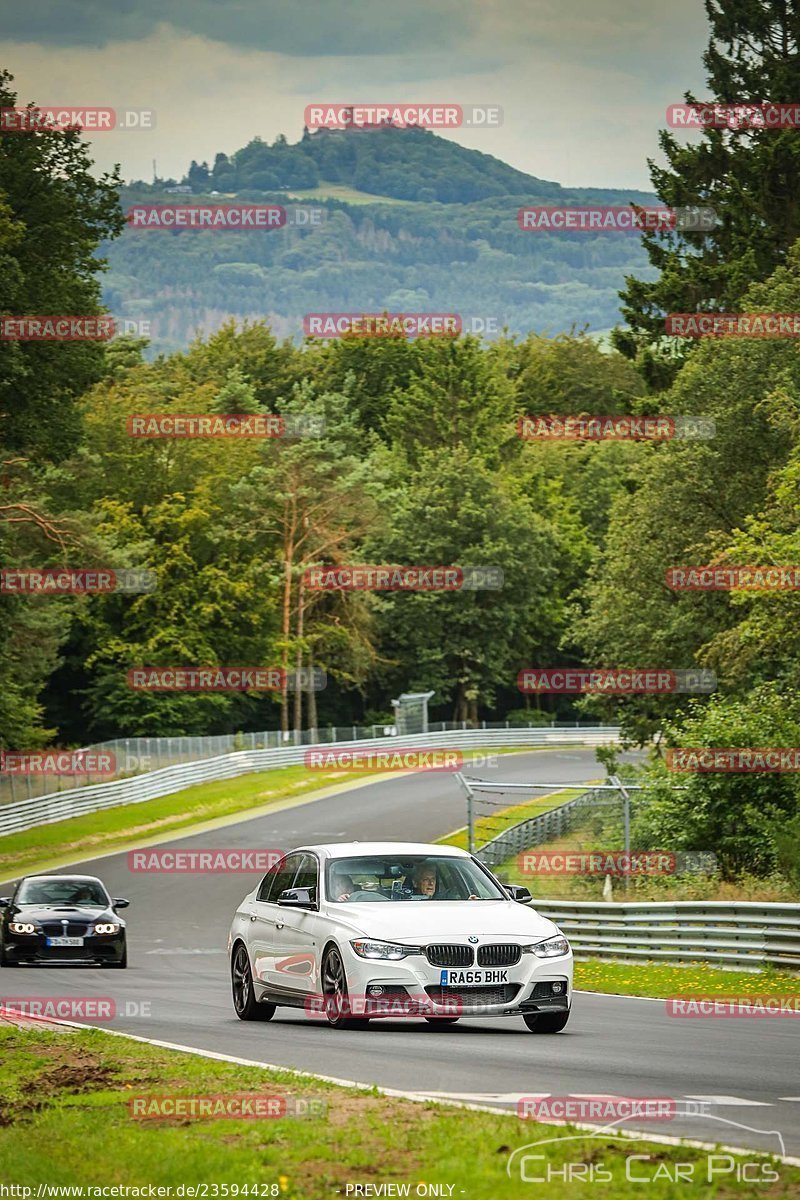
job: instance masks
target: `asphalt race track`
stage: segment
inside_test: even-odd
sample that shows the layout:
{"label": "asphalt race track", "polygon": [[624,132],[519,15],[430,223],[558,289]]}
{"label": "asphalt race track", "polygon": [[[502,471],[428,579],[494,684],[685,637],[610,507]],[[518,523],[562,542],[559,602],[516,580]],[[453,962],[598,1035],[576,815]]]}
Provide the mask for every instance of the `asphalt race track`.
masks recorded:
{"label": "asphalt race track", "polygon": [[[800,1156],[800,1027],[794,1018],[669,1018],[663,1002],[577,993],[568,1030],[556,1036],[530,1035],[520,1018],[463,1021],[451,1028],[433,1027],[420,1020],[373,1021],[366,1031],[338,1031],[295,1010],[279,1009],[269,1024],[240,1023],[232,1009],[225,944],[233,910],[257,877],[243,874],[139,874],[130,872],[123,853],[64,868],[102,876],[112,894],[131,898],[128,922],[130,968],[125,972],[79,967],[13,969],[0,973],[0,1002],[30,996],[94,996],[114,998],[118,1015],[109,1027],[147,1037],[350,1080],[515,1109],[520,1095],[664,1097],[706,1106],[706,1113],[657,1122],[627,1122],[621,1127]],[[394,778],[171,842],[171,848],[288,848],[306,843],[356,839],[431,840],[465,824],[465,800],[452,775],[424,773]],[[502,755],[497,770],[474,771],[483,778],[560,782],[588,780],[602,774],[590,748]]]}

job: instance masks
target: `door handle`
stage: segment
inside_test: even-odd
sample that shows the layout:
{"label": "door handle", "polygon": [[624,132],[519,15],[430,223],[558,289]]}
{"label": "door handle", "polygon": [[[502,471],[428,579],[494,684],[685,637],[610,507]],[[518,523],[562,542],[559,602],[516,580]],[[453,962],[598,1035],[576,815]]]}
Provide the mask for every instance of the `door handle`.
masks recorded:
{"label": "door handle", "polygon": [[284,922],[278,921],[276,923],[276,929],[280,929],[284,928]]}

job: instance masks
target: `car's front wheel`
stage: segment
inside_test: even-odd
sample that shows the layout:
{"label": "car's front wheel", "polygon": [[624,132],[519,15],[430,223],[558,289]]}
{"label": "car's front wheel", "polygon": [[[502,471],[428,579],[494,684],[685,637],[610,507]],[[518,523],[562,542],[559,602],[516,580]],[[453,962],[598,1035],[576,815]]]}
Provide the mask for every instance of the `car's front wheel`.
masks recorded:
{"label": "car's front wheel", "polygon": [[7,954],[4,948],[0,945],[0,967],[16,967],[18,964],[16,960],[12,960]]}
{"label": "car's front wheel", "polygon": [[231,967],[232,990],[233,1002],[236,1013],[240,1020],[249,1021],[269,1021],[276,1011],[276,1005],[268,1003],[260,1003],[256,1000],[251,968],[246,948],[239,942],[234,951]]}
{"label": "car's front wheel", "polygon": [[541,1034],[552,1034],[561,1032],[567,1024],[570,1015],[569,1011],[558,1013],[532,1014],[524,1014],[523,1019],[529,1031]]}
{"label": "car's front wheel", "polygon": [[334,946],[330,946],[324,956],[322,966],[322,986],[326,1016],[330,1027],[341,1029],[362,1029],[368,1027],[369,1019],[364,1017],[354,1017],[350,1015],[350,1001],[344,965],[339,950]]}
{"label": "car's front wheel", "polygon": [[103,963],[104,966],[110,968],[123,969],[127,969],[127,945],[125,945],[121,957],[117,960],[107,961]]}

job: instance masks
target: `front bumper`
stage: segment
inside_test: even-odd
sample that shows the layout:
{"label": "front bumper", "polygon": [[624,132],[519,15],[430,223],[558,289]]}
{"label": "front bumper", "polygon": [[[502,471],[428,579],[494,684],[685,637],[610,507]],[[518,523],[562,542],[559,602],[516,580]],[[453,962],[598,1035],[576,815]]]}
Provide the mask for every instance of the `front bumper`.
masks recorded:
{"label": "front bumper", "polygon": [[551,959],[541,959],[531,954],[523,954],[519,964],[496,970],[495,975],[505,974],[505,979],[496,979],[484,985],[442,985],[442,969],[429,963],[424,955],[414,955],[395,962],[363,959],[348,945],[345,950],[345,963],[353,1012],[361,1004],[365,1016],[400,1016],[408,1006],[408,1015],[455,1016],[473,1017],[565,1012],[571,1006],[573,973],[573,954]]}
{"label": "front bumper", "polygon": [[14,934],[7,931],[4,935],[3,946],[4,954],[9,961],[21,964],[47,963],[52,965],[61,964],[120,962],[124,956],[126,939],[124,933],[116,935],[88,935],[84,937],[84,945],[77,947],[48,946],[46,935],[37,933],[32,935]]}

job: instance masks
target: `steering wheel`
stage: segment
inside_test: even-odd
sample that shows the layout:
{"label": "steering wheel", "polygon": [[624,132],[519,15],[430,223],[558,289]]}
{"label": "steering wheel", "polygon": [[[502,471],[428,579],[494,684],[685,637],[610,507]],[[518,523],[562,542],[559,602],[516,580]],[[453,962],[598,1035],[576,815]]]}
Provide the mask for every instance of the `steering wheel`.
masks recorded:
{"label": "steering wheel", "polygon": [[384,902],[388,900],[388,897],[377,891],[358,889],[350,893],[347,902],[374,902],[372,901]]}

